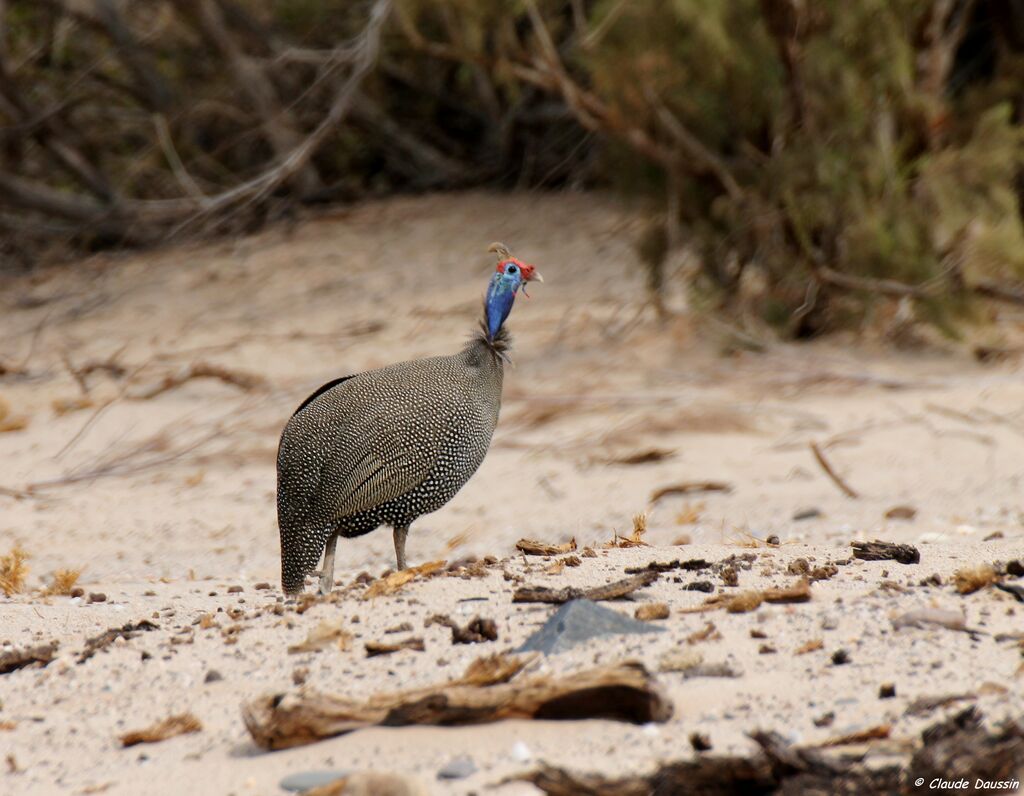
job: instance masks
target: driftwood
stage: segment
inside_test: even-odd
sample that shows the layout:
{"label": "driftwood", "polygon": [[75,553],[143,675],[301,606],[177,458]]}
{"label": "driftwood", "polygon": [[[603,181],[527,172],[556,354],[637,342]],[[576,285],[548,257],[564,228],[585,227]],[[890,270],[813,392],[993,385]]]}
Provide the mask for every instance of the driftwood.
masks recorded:
{"label": "driftwood", "polygon": [[377,694],[365,702],[340,696],[307,692],[265,695],[242,706],[244,722],[257,745],[268,750],[296,747],[370,726],[437,725],[441,726],[481,724],[507,719],[574,720],[592,718],[611,719],[639,724],[666,721],[672,716],[672,703],[659,691],[651,675],[638,663],[622,663],[559,677],[541,676],[510,682],[526,662],[495,655],[474,665],[462,679],[436,686],[402,692]]}
{"label": "driftwood", "polygon": [[699,613],[724,608],[730,613],[743,613],[755,610],[763,603],[790,604],[808,602],[812,597],[810,585],[805,578],[788,587],[741,591],[733,594],[720,594],[707,598],[702,605],[677,610],[681,613]]}
{"label": "driftwood", "polygon": [[47,665],[52,661],[60,644],[55,640],[48,643],[21,649],[14,649],[0,653],[0,674],[6,674],[21,668],[36,664]]}
{"label": "driftwood", "polygon": [[151,726],[135,731],[131,731],[120,736],[121,746],[128,747],[143,743],[156,743],[180,735],[198,732],[202,730],[202,726],[199,720],[191,713],[185,713],[171,716]]}
{"label": "driftwood", "polygon": [[367,657],[373,657],[381,655],[386,655],[403,650],[424,651],[425,647],[424,640],[418,637],[414,637],[395,642],[365,642],[365,648]]}
{"label": "driftwood", "polygon": [[851,545],[854,557],[864,560],[893,560],[906,565],[920,563],[920,553],[916,548],[910,545],[892,543],[876,540],[871,542],[853,541]]}
{"label": "driftwood", "polygon": [[[973,785],[978,778],[987,782],[1012,780],[1024,772],[1024,726],[1018,720],[990,732],[983,727],[980,713],[971,708],[925,730],[909,759],[873,761],[863,755],[841,756],[814,748],[790,746],[779,733],[758,732],[750,735],[760,748],[750,756],[701,755],[692,760],[663,764],[652,775],[610,779],[600,775],[575,774],[564,769],[546,766],[516,778],[530,782],[550,796],[666,796],[679,793],[695,793],[710,796],[745,793],[818,794],[913,793],[910,782],[940,778],[947,782],[964,779]],[[868,734],[882,735],[878,729]]]}
{"label": "driftwood", "polygon": [[525,538],[518,541],[515,546],[517,550],[526,555],[547,556],[552,556],[575,551],[577,548],[575,537],[566,543],[555,545]]}
{"label": "driftwood", "polygon": [[516,590],[513,596],[513,603],[535,602],[559,604],[578,599],[585,599],[593,601],[611,600],[625,596],[639,589],[650,585],[658,579],[658,573],[654,571],[645,571],[605,585],[586,589],[567,587],[556,589],[540,586],[525,586]]}

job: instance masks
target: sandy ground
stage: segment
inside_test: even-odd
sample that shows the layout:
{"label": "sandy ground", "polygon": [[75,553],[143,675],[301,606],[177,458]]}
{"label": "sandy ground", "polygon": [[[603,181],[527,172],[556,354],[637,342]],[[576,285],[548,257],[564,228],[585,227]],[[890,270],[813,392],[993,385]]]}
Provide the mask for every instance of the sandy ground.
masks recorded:
{"label": "sandy ground", "polygon": [[[602,197],[576,195],[507,197],[473,194],[378,202],[242,240],[121,258],[100,258],[10,281],[0,289],[0,411],[25,428],[0,433],[0,487],[32,495],[0,494],[0,554],[19,543],[31,556],[27,592],[0,600],[0,641],[5,649],[57,639],[60,653],[50,666],[0,675],[0,746],[9,756],[0,790],[13,793],[275,793],[284,774],[310,769],[395,770],[414,776],[432,793],[535,793],[524,783],[493,785],[538,761],[615,774],[693,755],[691,733],[708,735],[715,752],[750,749],[745,733],[763,727],[807,743],[890,723],[892,739],[910,738],[945,711],[905,714],[917,697],[972,693],[976,703],[990,720],[1024,715],[1021,648],[1009,635],[1024,631],[1013,596],[990,588],[962,597],[950,584],[956,569],[1024,554],[1024,383],[1019,362],[980,365],[954,346],[907,353],[828,344],[770,346],[766,353],[721,355],[717,335],[688,317],[659,325],[644,308],[641,273],[629,244],[636,222],[628,208]],[[457,349],[472,328],[491,263],[483,249],[502,239],[546,276],[512,312],[516,366],[507,372],[502,420],[485,464],[450,505],[414,525],[407,545],[410,562],[492,555],[508,561],[478,579],[443,575],[368,602],[355,589],[339,601],[280,613],[273,460],[280,428],[299,401],[322,382],[361,369]],[[603,640],[532,665],[552,674],[631,657],[656,670],[666,652],[689,652],[734,668],[737,678],[689,678],[672,671],[657,676],[676,704],[674,719],[656,728],[609,723],[508,722],[481,727],[372,729],[284,752],[261,753],[241,722],[240,704],[264,693],[293,690],[293,671],[308,668],[307,687],[355,696],[448,680],[479,655],[513,649],[547,617],[551,608],[510,603],[516,580],[554,586],[604,583],[648,562],[702,557],[712,562],[749,553],[734,587],[714,572],[667,576],[612,608],[631,615],[639,601],[665,601],[673,609],[664,634]],[[682,587],[704,577],[720,592],[792,584],[791,562],[846,561],[851,539],[875,537],[919,546],[920,565],[854,561],[813,586],[811,602],[741,613],[685,613],[709,595]],[[647,511],[649,548],[605,551],[555,575],[513,553],[521,536],[599,547]],[[337,579],[346,585],[363,570],[377,576],[394,562],[389,531],[339,543]],[[116,736],[185,710],[201,719],[202,732],[123,750]],[[498,642],[453,647],[448,629],[422,626],[437,611],[464,621],[478,614],[498,621]],[[894,630],[892,616],[928,605],[964,612],[971,634],[938,628]],[[355,637],[350,649],[288,654],[321,621],[341,622]],[[367,660],[362,645],[406,621],[427,648]],[[144,617],[160,626],[77,663],[86,638]],[[102,603],[38,593],[59,568],[82,568],[81,587],[107,596]],[[258,379],[240,385],[199,377],[161,391],[165,381],[199,364]],[[459,753],[471,754],[479,770],[467,779],[439,785],[435,772]],[[726,482],[732,490],[651,499],[662,487],[704,480]],[[860,498],[846,497],[814,461],[812,441]],[[1000,328],[1017,334],[1022,318],[1003,313]],[[916,509],[913,519],[885,519],[900,504]],[[709,622],[716,626],[709,639],[687,642]],[[881,683],[895,684],[896,698],[879,700]],[[800,646],[818,639],[821,650],[796,655]],[[83,368],[112,360],[122,371]],[[209,612],[220,627],[193,624]],[[851,662],[832,664],[840,648]]]}

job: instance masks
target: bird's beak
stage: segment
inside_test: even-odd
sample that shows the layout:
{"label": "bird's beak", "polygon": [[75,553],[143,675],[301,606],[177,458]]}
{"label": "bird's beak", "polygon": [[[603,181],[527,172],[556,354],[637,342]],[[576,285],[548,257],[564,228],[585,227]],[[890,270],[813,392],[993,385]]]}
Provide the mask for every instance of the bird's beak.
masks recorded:
{"label": "bird's beak", "polygon": [[539,271],[534,270],[531,275],[527,281],[534,281],[542,283],[545,281]]}

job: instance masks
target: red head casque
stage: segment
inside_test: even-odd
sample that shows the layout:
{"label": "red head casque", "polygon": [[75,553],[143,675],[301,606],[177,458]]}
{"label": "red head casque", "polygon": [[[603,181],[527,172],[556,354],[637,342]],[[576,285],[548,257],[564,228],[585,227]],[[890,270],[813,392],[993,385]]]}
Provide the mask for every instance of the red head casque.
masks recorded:
{"label": "red head casque", "polygon": [[517,265],[521,271],[522,277],[524,282],[528,282],[537,278],[535,271],[535,266],[522,261],[514,257],[508,257],[499,261],[495,271],[504,274],[508,265],[513,264]]}

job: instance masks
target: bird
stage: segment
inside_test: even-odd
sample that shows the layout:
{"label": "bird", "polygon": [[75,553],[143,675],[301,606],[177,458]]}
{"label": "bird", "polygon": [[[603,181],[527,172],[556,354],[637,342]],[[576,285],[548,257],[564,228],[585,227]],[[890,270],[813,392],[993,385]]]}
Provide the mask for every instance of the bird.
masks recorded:
{"label": "bird", "polygon": [[503,243],[493,243],[488,251],[497,255],[497,265],[487,285],[480,324],[461,351],[455,354],[407,361],[334,379],[317,389],[298,406],[283,429],[277,454],[277,506],[281,556],[281,587],[287,595],[299,594],[322,556],[318,591],[326,596],[332,588],[337,537],[356,538],[383,526],[392,527],[397,570],[406,569],[405,545],[410,525],[419,517],[442,508],[479,468],[486,454],[499,417],[505,363],[509,360],[511,337],[505,325],[518,292],[530,282],[544,282],[535,266],[517,259]]}

